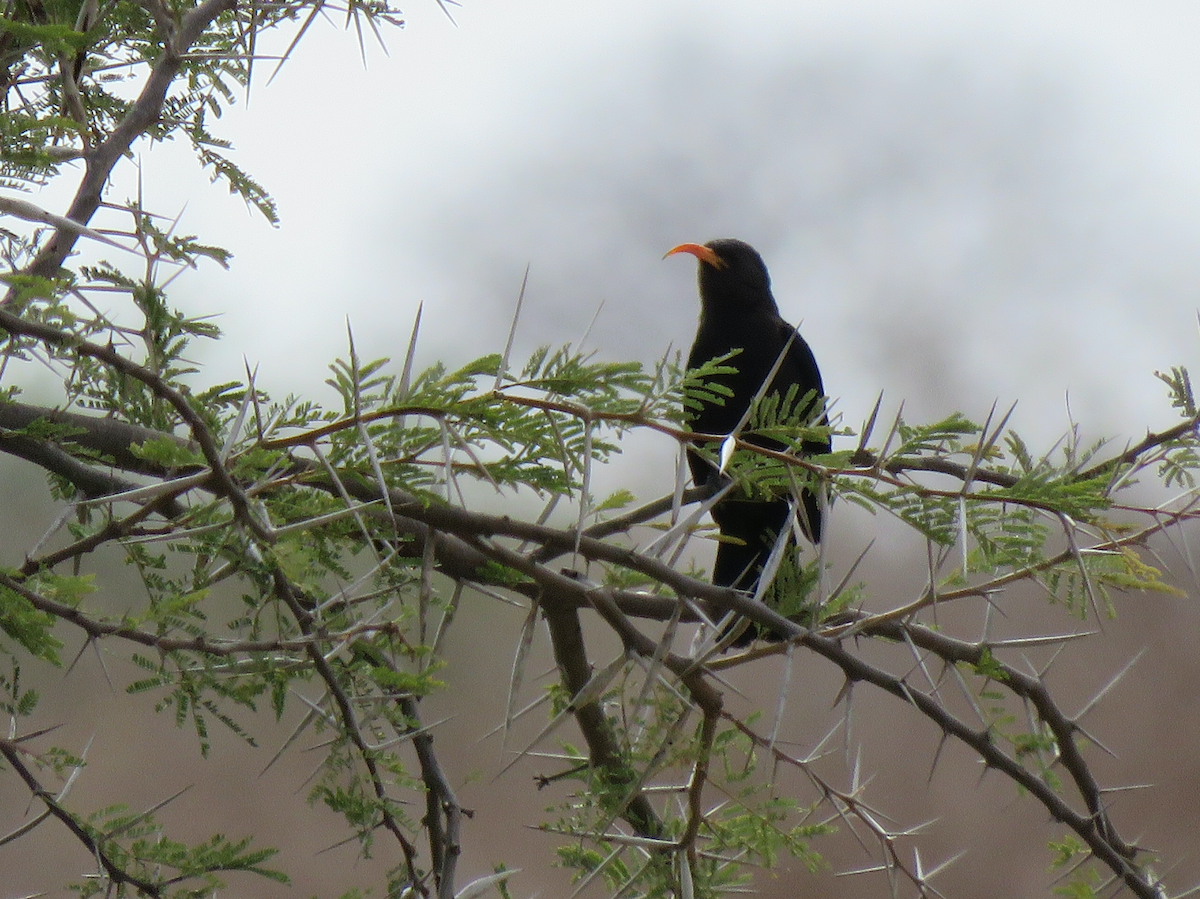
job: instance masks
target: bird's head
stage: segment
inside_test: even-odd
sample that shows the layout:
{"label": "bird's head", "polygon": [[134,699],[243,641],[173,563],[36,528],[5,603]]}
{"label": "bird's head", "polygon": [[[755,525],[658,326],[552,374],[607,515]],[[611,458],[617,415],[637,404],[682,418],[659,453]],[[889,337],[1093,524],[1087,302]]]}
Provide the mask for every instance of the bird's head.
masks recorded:
{"label": "bird's head", "polygon": [[740,240],[722,237],[704,244],[685,243],[672,248],[665,256],[681,253],[691,254],[699,260],[699,286],[701,298],[706,304],[715,303],[722,305],[752,306],[762,304],[775,305],[770,289],[770,279],[766,266],[758,252],[748,244]]}

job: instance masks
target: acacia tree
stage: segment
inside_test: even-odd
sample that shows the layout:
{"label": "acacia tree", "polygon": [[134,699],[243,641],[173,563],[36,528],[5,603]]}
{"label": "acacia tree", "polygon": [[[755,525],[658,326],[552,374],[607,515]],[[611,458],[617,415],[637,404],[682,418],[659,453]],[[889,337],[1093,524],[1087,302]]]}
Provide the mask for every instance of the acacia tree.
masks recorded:
{"label": "acacia tree", "polygon": [[[385,896],[509,895],[509,871],[465,885],[456,873],[468,820],[456,797],[436,728],[422,721],[422,699],[438,690],[446,634],[487,595],[526,609],[502,722],[539,714],[546,723],[523,754],[555,748],[558,771],[543,784],[574,784],[543,828],[562,837],[559,858],[599,895],[712,896],[744,885],[753,867],[788,855],[813,864],[835,831],[852,831],[874,851],[892,889],[937,896],[936,877],[908,847],[916,838],[873,807],[855,773],[836,783],[807,755],[777,739],[798,663],[837,671],[846,689],[872,690],[916,711],[946,743],[959,743],[1058,822],[1054,849],[1072,895],[1125,891],[1143,897],[1168,895],[1146,856],[1109,815],[1093,763],[1094,741],[1019,656],[1029,644],[1061,644],[1075,635],[1005,640],[956,633],[937,612],[966,605],[1002,610],[1013,587],[1035,584],[1070,616],[1108,615],[1110,590],[1168,590],[1144,555],[1148,541],[1195,516],[1198,412],[1184,370],[1161,375],[1181,420],[1116,453],[1070,439],[1045,452],[1028,447],[1001,416],[918,424],[875,410],[860,429],[839,428],[841,451],[812,459],[743,442],[753,432],[798,447],[822,427],[799,416],[805,397],[762,397],[740,434],[691,435],[682,424],[687,403],[720,397],[711,377],[738,363],[734,356],[685,374],[671,357],[654,366],[601,362],[564,346],[517,363],[506,349],[459,366],[412,370],[417,328],[405,360],[361,361],[353,351],[331,365],[336,408],[302,398],[272,399],[252,382],[211,384],[183,359],[190,341],[218,339],[215,326],[172,309],[165,287],[182,268],[226,253],[175,232],[139,203],[106,204],[103,190],[139,140],[187,139],[202,165],[272,219],[270,196],[230,160],[207,123],[250,82],[257,38],[269,28],[304,33],[326,2],[10,0],[0,25],[6,293],[0,308],[0,449],[42,471],[63,514],[37,547],[5,547],[0,562],[3,706],[11,720],[0,775],[21,781],[33,797],[25,821],[10,809],[2,851],[14,852],[57,825],[83,846],[92,867],[66,877],[82,895],[212,896],[229,877],[286,879],[267,848],[217,835],[192,846],[174,837],[152,812],[78,807],[69,791],[86,762],[84,747],[57,745],[20,673],[58,665],[95,645],[143,672],[123,687],[171,712],[164,725],[192,726],[205,754],[214,722],[244,737],[298,703],[305,710],[293,744],[312,733],[323,757],[310,797],[343,815],[347,835],[389,863]],[[928,580],[914,596],[855,578],[857,569],[778,546],[762,596],[715,587],[680,563],[715,497],[687,489],[684,445],[719,455],[738,490],[795,497],[803,488],[897,518],[927,546]],[[592,496],[593,475],[631,430],[648,430],[681,449],[675,489],[656,500]],[[729,708],[725,677],[769,654],[785,657],[775,707],[762,717]],[[92,598],[109,573],[92,560],[100,548],[115,547],[137,571],[145,588],[138,608],[113,616]],[[21,391],[36,364],[61,374],[61,398],[53,408],[25,403]],[[790,634],[788,641],[728,654],[730,621]],[[526,662],[544,620],[558,670],[551,684],[527,676]],[[68,208],[47,211],[16,192],[77,178]],[[399,23],[398,12],[379,1],[340,8],[359,28]],[[547,505],[535,520],[494,513],[495,497],[535,496]],[[582,610],[620,642],[614,658],[596,658]],[[1170,496],[1152,507],[1129,497],[1135,480],[1157,480]],[[78,249],[97,245],[101,261],[83,264]]]}

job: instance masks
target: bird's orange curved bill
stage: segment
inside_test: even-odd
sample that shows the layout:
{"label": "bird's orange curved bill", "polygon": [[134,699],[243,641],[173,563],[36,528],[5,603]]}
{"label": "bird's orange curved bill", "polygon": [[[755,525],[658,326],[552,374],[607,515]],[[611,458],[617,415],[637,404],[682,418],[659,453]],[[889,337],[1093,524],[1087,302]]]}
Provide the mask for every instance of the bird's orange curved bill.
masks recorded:
{"label": "bird's orange curved bill", "polygon": [[693,255],[701,261],[719,269],[724,268],[727,263],[709,247],[693,243],[684,243],[673,248],[666,253],[663,258],[678,253],[687,253]]}

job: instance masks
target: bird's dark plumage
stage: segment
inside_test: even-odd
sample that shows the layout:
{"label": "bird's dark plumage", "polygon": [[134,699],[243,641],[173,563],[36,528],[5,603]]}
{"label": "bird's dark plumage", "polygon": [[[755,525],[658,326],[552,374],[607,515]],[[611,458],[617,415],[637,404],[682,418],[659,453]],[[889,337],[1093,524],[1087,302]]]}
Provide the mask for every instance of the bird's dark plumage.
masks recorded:
{"label": "bird's dark plumage", "polygon": [[[739,348],[740,352],[727,362],[737,373],[709,378],[733,391],[722,405],[709,402],[689,412],[689,425],[694,432],[717,435],[730,434],[738,425],[782,353],[784,358],[764,395],[784,394],[795,384],[798,400],[811,390],[819,403],[825,392],[813,353],[801,336],[780,315],[770,288],[770,278],[761,256],[748,244],[736,239],[718,239],[704,245],[682,244],[667,254],[685,252],[698,257],[701,310],[698,330],[687,361],[690,370]],[[712,583],[753,592],[779,533],[788,522],[788,501],[729,498],[718,503],[711,512],[724,539],[718,546]],[[808,489],[802,492],[801,527],[815,544],[822,534],[822,513],[816,496]],[[696,486],[718,487],[719,474],[712,464],[693,452],[688,459]],[[803,442],[801,450],[809,455],[830,452],[829,438]],[[769,449],[786,449],[779,441],[748,435],[746,440]],[[736,641],[738,646],[750,643],[755,635],[751,627]]]}

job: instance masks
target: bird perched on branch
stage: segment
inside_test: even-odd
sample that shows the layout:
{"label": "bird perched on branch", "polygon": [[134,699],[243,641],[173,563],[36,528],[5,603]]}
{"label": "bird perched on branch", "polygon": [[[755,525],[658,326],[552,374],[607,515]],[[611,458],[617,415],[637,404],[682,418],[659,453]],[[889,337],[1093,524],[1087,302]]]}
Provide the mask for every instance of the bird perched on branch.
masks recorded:
{"label": "bird perched on branch", "polygon": [[[794,385],[796,402],[809,398],[800,415],[817,414],[823,407],[824,388],[814,355],[805,340],[781,317],[771,291],[768,270],[756,249],[737,239],[716,239],[704,245],[680,244],[665,255],[688,253],[699,259],[700,322],[687,364],[690,371],[737,350],[726,364],[737,372],[712,375],[705,382],[722,385],[730,391],[722,404],[701,395],[699,409],[687,409],[689,427],[697,433],[726,436],[745,425],[746,413],[754,399],[777,394],[783,398]],[[790,524],[789,505],[787,498],[754,500],[736,492],[716,504],[711,513],[721,533],[713,573],[713,583],[753,593],[781,530]],[[802,490],[796,514],[803,532],[815,544],[821,539],[823,514],[817,496],[807,487]],[[688,460],[695,485],[718,490],[723,475],[711,461],[691,451]],[[805,440],[800,447],[803,454],[829,453],[831,444],[827,438]],[[748,434],[745,441],[769,449],[784,450],[788,447],[774,439]],[[755,636],[755,628],[748,628],[734,643],[747,646]],[[769,386],[762,387],[774,368]]]}

